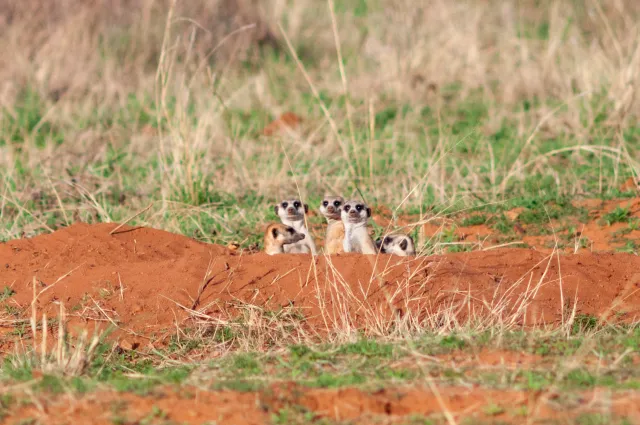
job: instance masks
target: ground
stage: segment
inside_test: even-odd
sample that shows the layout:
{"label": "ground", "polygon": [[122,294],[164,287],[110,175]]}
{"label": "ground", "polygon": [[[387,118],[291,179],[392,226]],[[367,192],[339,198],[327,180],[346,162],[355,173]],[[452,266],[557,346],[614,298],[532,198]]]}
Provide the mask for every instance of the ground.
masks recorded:
{"label": "ground", "polygon": [[[570,1],[416,2],[341,0],[271,2],[224,0],[193,2],[51,0],[0,3],[0,137],[0,424],[520,424],[628,424],[640,422],[640,289],[640,131],[639,7],[635,0],[583,5]],[[416,242],[417,257],[341,255],[266,255],[261,252],[263,229],[277,218],[272,207],[282,197],[298,196],[309,205],[308,223],[319,248],[326,225],[317,210],[325,193],[363,199],[372,207],[371,232],[375,238],[391,231],[410,233]]]}

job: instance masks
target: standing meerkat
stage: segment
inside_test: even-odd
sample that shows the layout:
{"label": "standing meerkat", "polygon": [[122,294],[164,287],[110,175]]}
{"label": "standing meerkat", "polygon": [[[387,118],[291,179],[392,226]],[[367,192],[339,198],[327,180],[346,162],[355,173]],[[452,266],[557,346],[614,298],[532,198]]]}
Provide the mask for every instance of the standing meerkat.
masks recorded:
{"label": "standing meerkat", "polygon": [[382,253],[391,254],[401,256],[415,256],[415,245],[413,240],[409,235],[397,234],[391,234],[381,238],[377,239],[375,243],[378,250]]}
{"label": "standing meerkat", "polygon": [[294,228],[297,232],[305,235],[304,239],[294,243],[285,245],[284,250],[285,253],[310,253],[317,256],[317,250],[314,241],[305,225],[304,217],[308,210],[308,205],[303,203],[298,199],[293,198],[282,200],[279,204],[275,205],[275,212],[279,217],[283,224]]}
{"label": "standing meerkat", "polygon": [[264,250],[266,254],[271,255],[281,254],[285,252],[284,247],[288,245],[293,244],[305,239],[305,235],[296,231],[293,227],[278,223],[274,223],[269,225],[264,235]]}
{"label": "standing meerkat", "polygon": [[368,233],[367,224],[368,220],[371,215],[371,209],[363,202],[359,202],[354,200],[350,200],[345,202],[341,212],[341,218],[344,224],[345,230],[345,235],[343,243],[344,252],[358,252],[364,254],[376,254],[377,250],[372,239]]}
{"label": "standing meerkat", "polygon": [[344,252],[343,244],[345,235],[345,227],[341,217],[341,210],[345,200],[339,196],[325,196],[320,206],[320,211],[327,220],[327,226],[325,239],[324,250],[327,254],[334,254]]}

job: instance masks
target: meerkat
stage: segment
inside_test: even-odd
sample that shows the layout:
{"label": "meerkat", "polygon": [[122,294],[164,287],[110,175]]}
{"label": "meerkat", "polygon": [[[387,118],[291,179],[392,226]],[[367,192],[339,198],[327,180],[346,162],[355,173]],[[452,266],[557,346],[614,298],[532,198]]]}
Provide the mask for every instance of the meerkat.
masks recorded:
{"label": "meerkat", "polygon": [[283,224],[294,228],[297,232],[305,235],[304,239],[294,243],[285,245],[284,250],[285,253],[310,253],[317,256],[317,250],[314,241],[305,225],[305,214],[308,213],[308,205],[303,203],[297,199],[285,199],[279,204],[275,205],[275,212],[279,217]]}
{"label": "meerkat", "polygon": [[345,199],[339,196],[325,196],[320,206],[320,211],[327,220],[327,226],[325,238],[324,251],[328,254],[334,254],[344,252],[343,244],[345,233],[345,227],[341,217],[341,209]]}
{"label": "meerkat", "polygon": [[375,243],[377,249],[382,253],[391,254],[401,256],[415,256],[415,245],[413,240],[409,235],[397,234],[391,234],[381,238],[377,239]]}
{"label": "meerkat", "polygon": [[371,215],[371,210],[364,202],[360,202],[353,200],[349,200],[344,203],[341,213],[341,218],[344,224],[345,230],[345,235],[343,243],[344,252],[358,252],[364,254],[376,254],[377,250],[372,239],[368,233],[367,226],[368,219]]}
{"label": "meerkat", "polygon": [[305,235],[296,231],[293,227],[278,223],[274,223],[269,225],[264,235],[264,250],[266,254],[271,255],[281,254],[285,252],[284,247],[288,245],[293,244],[305,239]]}

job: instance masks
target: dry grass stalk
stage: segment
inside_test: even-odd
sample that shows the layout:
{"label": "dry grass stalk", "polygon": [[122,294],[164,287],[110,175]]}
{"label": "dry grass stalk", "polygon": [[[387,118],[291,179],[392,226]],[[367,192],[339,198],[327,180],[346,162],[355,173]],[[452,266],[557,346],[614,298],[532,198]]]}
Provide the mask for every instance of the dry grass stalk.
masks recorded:
{"label": "dry grass stalk", "polygon": [[95,359],[97,348],[102,334],[98,328],[95,329],[93,337],[89,340],[87,331],[83,330],[79,337],[75,338],[70,336],[66,328],[66,315],[63,303],[59,303],[58,326],[57,338],[51,350],[48,346],[49,323],[45,312],[42,316],[41,327],[41,340],[39,345],[37,338],[37,311],[35,307],[35,289],[34,291],[34,301],[32,305],[31,323],[33,346],[31,350],[16,347],[14,355],[10,360],[15,368],[28,367],[33,370],[38,370],[44,373],[68,376],[79,376],[85,374]]}

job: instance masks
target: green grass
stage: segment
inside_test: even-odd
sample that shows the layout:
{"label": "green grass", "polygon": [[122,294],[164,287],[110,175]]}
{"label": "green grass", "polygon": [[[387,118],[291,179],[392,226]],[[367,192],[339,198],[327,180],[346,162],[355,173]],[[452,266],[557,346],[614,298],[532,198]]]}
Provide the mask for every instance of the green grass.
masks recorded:
{"label": "green grass", "polygon": [[[329,63],[330,72],[318,66],[322,58],[332,57],[334,51],[315,52],[303,61],[317,86],[317,99],[289,54],[266,51],[261,51],[262,69],[269,77],[265,87],[276,102],[304,117],[304,130],[312,130],[324,116],[322,105],[327,107],[341,141],[336,141],[329,126],[322,127],[317,137],[325,142],[307,144],[291,138],[264,138],[260,130],[278,115],[262,106],[221,105],[208,87],[191,87],[189,102],[178,101],[183,92],[172,88],[168,80],[166,95],[159,103],[153,91],[142,87],[122,91],[122,100],[103,105],[97,110],[59,100],[69,115],[50,114],[54,104],[37,85],[26,86],[4,111],[0,137],[3,200],[0,241],[59,229],[77,218],[87,222],[122,221],[152,202],[152,209],[130,222],[177,232],[202,241],[225,244],[234,240],[245,247],[261,245],[259,225],[276,218],[270,207],[281,195],[299,190],[315,210],[327,186],[347,196],[362,194],[369,203],[394,207],[404,200],[399,215],[420,211],[443,211],[448,215],[462,209],[475,208],[477,212],[461,221],[462,226],[486,224],[514,240],[511,225],[498,213],[521,205],[526,208],[519,218],[525,225],[541,225],[570,216],[584,218],[584,211],[568,202],[576,194],[604,198],[623,195],[612,182],[632,175],[634,164],[605,155],[599,147],[616,149],[611,128],[603,127],[612,105],[600,94],[569,102],[568,97],[540,96],[524,97],[511,104],[495,101],[502,88],[499,81],[480,88],[468,86],[466,81],[449,80],[437,88],[438,108],[417,99],[400,97],[384,90],[369,112],[366,92],[343,94],[330,90],[338,70],[336,62]],[[365,31],[385,11],[381,4],[349,2],[349,6],[336,6],[340,26]],[[100,140],[108,140],[88,153],[89,160],[72,156],[48,168],[39,163],[49,148],[64,154],[83,131]],[[576,132],[553,128],[527,142],[541,117],[549,108],[559,108],[556,115],[578,117]],[[523,25],[520,43],[549,39],[549,23]],[[640,128],[630,119],[621,129],[631,159],[639,146]],[[225,89],[226,96],[243,86],[250,71],[232,68]],[[346,71],[351,78],[366,77],[357,63],[346,56]],[[616,210],[604,218],[608,224],[628,219],[628,211]],[[170,135],[160,151],[156,136],[144,135],[148,128]],[[357,57],[359,44],[345,41],[344,49]],[[177,72],[189,73],[189,64],[176,59]],[[585,133],[595,150],[580,150]],[[344,120],[348,108],[354,108],[350,123]],[[454,245],[449,251],[468,250],[466,246]],[[580,28],[581,21],[573,20],[568,27]],[[587,116],[595,116],[596,124],[585,120]],[[146,148],[152,139],[158,149]],[[147,75],[155,79],[155,70]]]}
{"label": "green grass", "polygon": [[[134,6],[125,14],[112,14],[112,10],[81,9],[82,21],[66,15],[76,8],[60,8],[60,20],[27,10],[10,14],[17,22],[7,28],[0,54],[11,59],[0,71],[0,95],[0,242],[55,231],[76,222],[120,222],[152,205],[128,223],[172,231],[204,242],[261,247],[261,226],[277,219],[271,206],[281,198],[298,192],[314,211],[326,191],[364,199],[373,206],[387,206],[398,216],[433,218],[443,230],[417,249],[427,253],[464,252],[481,247],[460,238],[458,227],[484,225],[494,231],[492,244],[516,242],[524,238],[515,228],[523,225],[527,235],[557,235],[560,248],[571,247],[582,224],[591,221],[591,210],[576,205],[580,199],[624,199],[638,196],[634,190],[620,191],[620,183],[639,172],[640,109],[628,100],[628,63],[634,63],[634,33],[627,26],[640,18],[632,7],[602,4],[595,13],[608,19],[595,21],[578,3],[563,0],[556,9],[545,2],[517,2],[507,13],[486,2],[472,2],[464,7],[443,1],[425,8],[383,1],[335,0],[333,17],[327,5],[305,0],[273,12],[276,46],[264,41],[244,47],[239,33],[229,34],[217,7],[188,9],[180,3],[166,35],[167,8],[157,4],[149,17]],[[640,388],[640,376],[627,360],[638,355],[640,336],[636,328],[610,327],[593,317],[578,315],[572,325],[561,331],[507,332],[499,328],[483,332],[413,335],[405,340],[352,339],[349,344],[287,345],[301,316],[278,312],[269,317],[282,325],[276,335],[259,339],[242,319],[203,332],[181,328],[190,338],[172,338],[166,347],[150,353],[114,352],[103,344],[84,375],[71,377],[48,373],[34,379],[33,363],[12,363],[6,354],[0,372],[1,384],[22,383],[38,394],[83,394],[104,389],[150,395],[163,386],[265,391],[275,382],[294,382],[314,389],[357,386],[366,390],[395,385],[421,385],[429,376],[439,384],[546,391],[555,386],[567,392],[603,387],[616,390]],[[482,349],[496,348],[541,356],[545,367],[481,368],[435,361],[433,357],[457,354],[470,359]],[[640,224],[629,207],[622,204],[600,218],[603,226],[628,223],[612,237],[619,251],[637,255],[640,242],[631,237]],[[303,117],[299,135],[261,136],[262,128],[286,110]],[[293,405],[273,413],[272,423],[321,423],[325,420]],[[586,351],[618,363],[610,372],[588,363],[566,369],[564,359],[582,354]],[[0,319],[16,320],[25,306],[13,303],[14,286],[2,283]],[[29,338],[29,323],[18,323],[1,339]],[[501,416],[512,409],[497,402],[482,409],[487,416]],[[590,414],[576,419],[576,423],[597,424],[605,418]],[[141,422],[166,421],[164,412],[155,410]],[[227,354],[212,360],[201,360],[212,347]],[[440,418],[416,418],[407,423],[441,423]],[[9,409],[5,399],[0,400],[0,418]],[[309,222],[320,227],[324,219],[314,215]],[[113,423],[128,423],[126,418],[113,414]],[[109,300],[112,290],[102,288],[101,297]],[[262,31],[240,31],[249,38]],[[342,64],[335,50],[338,34]],[[384,229],[371,225],[377,237]],[[521,209],[516,219],[509,213]]]}
{"label": "green grass", "polygon": [[630,209],[621,207],[616,207],[616,208],[602,217],[602,221],[609,226],[616,223],[623,222],[628,222],[630,215]]}
{"label": "green grass", "polygon": [[15,294],[15,291],[11,288],[9,286],[5,286],[1,293],[0,294],[0,302],[8,300],[9,298]]}
{"label": "green grass", "polygon": [[[557,331],[511,332],[464,332],[454,336],[426,334],[416,338],[401,340],[381,340],[363,339],[345,344],[294,345],[259,351],[232,351],[225,356],[204,361],[186,361],[189,351],[180,351],[183,360],[167,364],[166,359],[178,353],[172,346],[144,354],[135,352],[113,353],[109,345],[101,345],[85,374],[77,377],[67,377],[57,374],[46,374],[34,380],[31,367],[15,368],[8,356],[0,370],[0,383],[7,387],[24,382],[37,397],[51,397],[71,393],[77,397],[109,389],[121,392],[131,392],[144,397],[158,397],[169,388],[180,388],[185,395],[192,388],[207,388],[214,391],[225,390],[271,394],[272,387],[285,383],[295,384],[302,395],[305,388],[332,389],[356,387],[365,392],[374,392],[382,388],[423,388],[427,377],[434,380],[441,388],[465,386],[481,389],[539,391],[561,390],[568,398],[586,389],[605,388],[615,392],[640,389],[640,372],[631,365],[640,353],[640,332],[637,327],[610,326],[585,317],[577,320],[570,336]],[[487,353],[494,350],[504,353],[523,353],[540,356],[536,361],[500,365],[478,364],[471,361],[481,352]],[[272,423],[303,423],[316,413],[285,402],[285,407],[271,413]],[[497,400],[482,407],[481,412],[487,417],[497,417],[513,413],[511,408]],[[0,414],[9,415],[12,411],[10,402],[17,394],[8,392],[0,402]],[[440,423],[437,418],[414,416],[406,423]],[[597,359],[611,361],[619,359],[613,368],[601,368]],[[199,352],[208,347],[201,344],[189,344],[185,339],[184,344]],[[164,412],[159,410],[148,413],[155,420],[163,419]],[[116,411],[112,416],[115,421],[127,421],[126,417]],[[526,416],[528,411],[522,409],[515,413]],[[581,361],[584,355],[594,360],[587,362]]]}
{"label": "green grass", "polygon": [[[86,375],[72,378],[49,374],[42,377],[34,384],[39,391],[58,393],[69,390],[82,393],[105,385],[119,391],[130,391],[145,395],[158,386],[183,384],[197,382],[209,382],[217,388],[253,390],[278,381],[293,381],[310,387],[333,388],[348,386],[370,387],[390,382],[420,382],[425,372],[442,380],[456,381],[463,376],[466,382],[483,385],[490,381],[488,369],[460,366],[453,370],[445,363],[419,362],[420,357],[458,355],[470,358],[479,351],[496,349],[540,355],[545,362],[562,362],[565,358],[578,355],[585,346],[594,347],[589,353],[611,358],[631,347],[634,357],[640,346],[640,331],[636,328],[606,328],[595,333],[597,324],[588,318],[577,320],[570,338],[557,334],[507,332],[498,336],[488,333],[459,336],[444,336],[428,335],[409,341],[383,342],[367,339],[344,345],[321,344],[316,346],[298,345],[289,346],[287,352],[241,352],[203,363],[185,363],[175,366],[160,366],[161,359],[176,352],[169,350],[152,355],[140,355],[135,352],[112,354],[108,345],[101,346]],[[556,379],[566,388],[604,386],[618,388],[640,386],[640,374],[623,368],[607,372],[597,369],[596,365],[573,368],[566,372],[545,366],[546,372],[541,372],[535,364],[528,370],[524,365],[515,373],[506,371],[495,384],[496,388],[521,387],[533,389],[546,388]],[[0,372],[0,379],[6,383],[32,380],[32,370],[29,364],[16,368],[8,356]],[[131,380],[126,375],[132,373],[139,376]]]}

